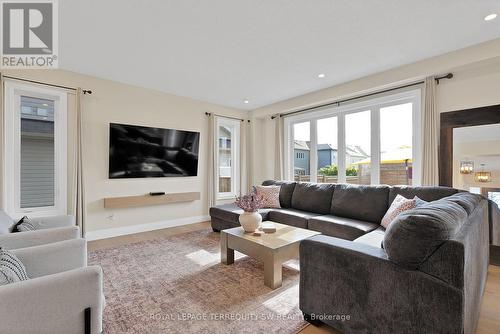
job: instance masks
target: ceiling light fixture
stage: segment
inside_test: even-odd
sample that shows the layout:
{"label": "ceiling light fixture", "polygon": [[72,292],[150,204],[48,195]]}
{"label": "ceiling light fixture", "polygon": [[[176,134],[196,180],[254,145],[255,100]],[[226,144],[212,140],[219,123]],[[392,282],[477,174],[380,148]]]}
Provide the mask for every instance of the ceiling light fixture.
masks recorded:
{"label": "ceiling light fixture", "polygon": [[463,174],[472,174],[474,171],[474,163],[475,162],[466,160],[467,161],[461,161],[460,164],[460,173]]}
{"label": "ceiling light fixture", "polygon": [[478,182],[491,182],[492,180],[491,172],[484,171],[484,168],[485,164],[481,164],[481,171],[475,173],[475,181]]}
{"label": "ceiling light fixture", "polygon": [[495,17],[496,19],[498,15],[495,13],[491,13],[493,14],[490,14],[484,17],[485,22],[486,21],[490,21],[495,19]]}
{"label": "ceiling light fixture", "polygon": [[319,75],[318,73],[318,78],[325,78],[326,76],[326,74],[324,73],[320,73]]}
{"label": "ceiling light fixture", "polygon": [[246,99],[242,102],[245,104],[249,104],[249,100],[247,99]]}

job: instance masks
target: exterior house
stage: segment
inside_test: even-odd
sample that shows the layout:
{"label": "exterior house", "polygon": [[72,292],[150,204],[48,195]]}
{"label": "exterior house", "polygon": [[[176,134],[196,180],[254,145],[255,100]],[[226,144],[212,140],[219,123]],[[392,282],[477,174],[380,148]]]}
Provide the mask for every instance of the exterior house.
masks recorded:
{"label": "exterior house", "polygon": [[22,96],[21,101],[21,148],[20,157],[21,169],[20,186],[21,190],[20,197],[20,204],[21,208],[54,206],[55,178],[55,171],[54,158],[55,154],[54,127],[54,101]]}
{"label": "exterior house", "polygon": [[[309,175],[310,171],[310,141],[304,141],[294,140],[294,165],[295,175]],[[318,162],[318,169],[338,163],[338,149],[329,144],[317,144],[318,150],[317,154]],[[359,146],[348,145],[346,148],[347,165],[351,165],[368,157],[369,155]]]}
{"label": "exterior house", "polygon": [[330,144],[318,144],[318,169],[334,164],[337,164],[337,160],[338,150],[335,148]]}
{"label": "exterior house", "polygon": [[309,142],[295,140],[294,145],[294,175],[309,175],[310,171],[310,155]]}

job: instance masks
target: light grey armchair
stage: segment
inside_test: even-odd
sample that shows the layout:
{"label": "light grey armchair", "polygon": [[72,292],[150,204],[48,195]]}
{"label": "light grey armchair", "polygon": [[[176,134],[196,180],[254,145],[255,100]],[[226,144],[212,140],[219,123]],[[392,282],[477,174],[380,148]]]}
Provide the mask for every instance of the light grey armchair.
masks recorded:
{"label": "light grey armchair", "polygon": [[19,334],[23,333],[54,334],[69,334],[102,333],[102,315],[104,306],[103,285],[103,275],[100,266],[87,266],[86,240],[82,239],[74,239],[38,246],[11,250],[24,263],[30,280],[23,281],[0,286],[0,333]]}
{"label": "light grey armchair", "polygon": [[36,218],[31,218],[32,221],[36,222],[40,229],[35,231],[12,233],[12,230],[15,224],[15,221],[3,211],[0,209],[0,247],[7,249],[14,249],[41,245],[49,243],[78,238],[80,237],[80,231],[78,226],[75,226],[75,221],[74,216],[66,215]]}

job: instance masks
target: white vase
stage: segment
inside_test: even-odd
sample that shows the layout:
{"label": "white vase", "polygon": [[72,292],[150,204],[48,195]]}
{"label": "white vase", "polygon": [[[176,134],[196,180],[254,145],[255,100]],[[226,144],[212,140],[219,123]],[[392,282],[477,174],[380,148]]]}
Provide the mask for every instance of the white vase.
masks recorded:
{"label": "white vase", "polygon": [[239,217],[239,221],[245,232],[255,232],[258,228],[262,220],[262,216],[257,212],[243,212]]}

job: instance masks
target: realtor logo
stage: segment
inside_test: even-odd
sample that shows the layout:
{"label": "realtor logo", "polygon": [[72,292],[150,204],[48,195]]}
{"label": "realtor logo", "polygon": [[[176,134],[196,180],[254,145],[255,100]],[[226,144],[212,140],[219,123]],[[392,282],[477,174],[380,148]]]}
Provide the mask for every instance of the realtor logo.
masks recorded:
{"label": "realtor logo", "polygon": [[1,15],[2,20],[1,29],[2,42],[1,43],[1,68],[34,68],[38,69],[43,68],[56,68],[58,64],[57,23],[57,4],[56,0],[32,0],[29,2],[10,0],[0,0],[1,8]]}

